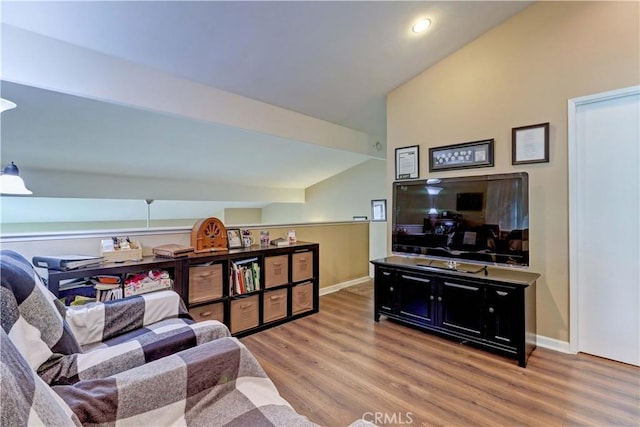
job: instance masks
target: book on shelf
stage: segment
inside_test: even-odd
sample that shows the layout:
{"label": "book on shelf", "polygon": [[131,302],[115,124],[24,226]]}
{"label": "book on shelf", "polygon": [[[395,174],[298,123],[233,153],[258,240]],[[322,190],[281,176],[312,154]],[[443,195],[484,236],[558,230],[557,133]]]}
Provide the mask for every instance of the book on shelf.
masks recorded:
{"label": "book on shelf", "polygon": [[100,256],[76,255],[61,255],[57,256],[35,256],[31,259],[34,266],[55,270],[64,271],[84,267],[97,266],[102,262],[104,258]]}
{"label": "book on shelf", "polygon": [[120,284],[112,284],[98,283],[94,285],[96,292],[96,300],[102,302],[122,298],[122,289]]}
{"label": "book on shelf", "polygon": [[86,286],[90,286],[92,285],[91,281],[88,281],[84,278],[76,278],[72,279],[61,280],[58,285],[58,291],[65,291]]}
{"label": "book on shelf", "polygon": [[166,244],[157,246],[152,249],[153,254],[160,257],[174,258],[183,257],[187,257],[190,253],[194,252],[194,248],[191,246],[187,246],[176,244]]}
{"label": "book on shelf", "polygon": [[289,246],[289,244],[290,244],[288,239],[280,238],[276,238],[278,239],[271,240],[271,245],[278,246],[276,247]]}
{"label": "book on shelf", "polygon": [[121,283],[121,277],[118,275],[96,275],[91,278],[92,282],[95,284],[101,284],[112,285]]}
{"label": "book on shelf", "polygon": [[260,290],[260,266],[257,258],[253,258],[249,259],[232,261],[230,279],[232,293],[238,295]]}

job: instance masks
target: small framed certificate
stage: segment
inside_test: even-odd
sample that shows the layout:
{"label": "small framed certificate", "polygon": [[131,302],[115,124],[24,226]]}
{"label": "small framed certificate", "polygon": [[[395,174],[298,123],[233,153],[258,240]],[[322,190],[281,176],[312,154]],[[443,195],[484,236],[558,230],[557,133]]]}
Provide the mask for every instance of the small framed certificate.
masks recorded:
{"label": "small framed certificate", "polygon": [[411,179],[417,179],[419,176],[419,146],[415,145],[415,146],[404,147],[395,149],[395,160],[396,180]]}
{"label": "small framed certificate", "polygon": [[386,208],[386,199],[382,199],[380,200],[371,200],[372,212],[372,221],[387,221]]}
{"label": "small framed certificate", "polygon": [[534,163],[542,163],[549,162],[549,123],[544,123],[522,127],[512,128],[512,165]]}

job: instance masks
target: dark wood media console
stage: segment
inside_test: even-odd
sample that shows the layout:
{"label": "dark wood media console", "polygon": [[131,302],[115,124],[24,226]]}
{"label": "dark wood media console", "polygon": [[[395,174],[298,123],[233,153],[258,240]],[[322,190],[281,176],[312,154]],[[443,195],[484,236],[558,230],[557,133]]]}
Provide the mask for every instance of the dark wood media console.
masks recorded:
{"label": "dark wood media console", "polygon": [[448,269],[443,261],[436,261],[443,266],[439,268],[422,265],[426,260],[406,257],[393,256],[371,261],[375,268],[374,318],[377,323],[382,314],[389,319],[467,344],[475,346],[516,359],[520,367],[526,367],[527,359],[536,346],[536,290],[535,283],[540,274],[534,273],[489,267],[476,273],[467,272],[475,267],[465,268],[465,272]]}

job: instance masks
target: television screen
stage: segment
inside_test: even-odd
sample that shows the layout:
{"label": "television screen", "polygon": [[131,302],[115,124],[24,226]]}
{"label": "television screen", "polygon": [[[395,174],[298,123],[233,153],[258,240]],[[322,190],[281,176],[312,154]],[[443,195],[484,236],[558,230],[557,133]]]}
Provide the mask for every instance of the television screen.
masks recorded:
{"label": "television screen", "polygon": [[529,265],[528,194],[528,173],[517,173],[445,178],[394,182],[393,187],[392,236],[392,252],[396,254],[492,265],[504,265],[524,267]]}

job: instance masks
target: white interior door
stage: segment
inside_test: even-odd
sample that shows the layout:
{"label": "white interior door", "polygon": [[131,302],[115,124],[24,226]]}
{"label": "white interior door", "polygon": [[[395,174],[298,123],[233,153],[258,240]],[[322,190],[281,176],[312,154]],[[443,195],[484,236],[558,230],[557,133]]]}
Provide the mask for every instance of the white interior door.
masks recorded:
{"label": "white interior door", "polygon": [[577,319],[577,351],[583,352],[631,364],[640,365],[640,178],[639,170],[640,156],[640,96],[637,87],[635,91],[624,92],[619,96],[606,96],[589,101],[575,104],[575,123],[570,125],[570,133],[575,130],[575,140],[570,139],[570,171],[571,253],[572,293],[577,293]]}

